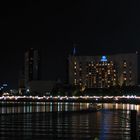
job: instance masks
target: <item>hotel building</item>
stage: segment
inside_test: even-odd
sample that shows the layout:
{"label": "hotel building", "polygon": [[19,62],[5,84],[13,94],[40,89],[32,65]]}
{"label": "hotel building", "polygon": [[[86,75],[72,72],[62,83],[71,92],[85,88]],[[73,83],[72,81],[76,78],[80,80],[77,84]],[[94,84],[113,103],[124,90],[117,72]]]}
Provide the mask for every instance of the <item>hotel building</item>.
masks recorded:
{"label": "hotel building", "polygon": [[118,85],[122,86],[123,85],[127,86],[132,85],[137,85],[138,83],[138,56],[136,53],[122,54],[116,54],[110,55],[104,56],[106,55],[100,56],[76,56],[74,52],[74,55],[69,56],[69,84],[76,85],[80,85],[81,87],[94,88],[108,88],[112,86],[116,86]]}

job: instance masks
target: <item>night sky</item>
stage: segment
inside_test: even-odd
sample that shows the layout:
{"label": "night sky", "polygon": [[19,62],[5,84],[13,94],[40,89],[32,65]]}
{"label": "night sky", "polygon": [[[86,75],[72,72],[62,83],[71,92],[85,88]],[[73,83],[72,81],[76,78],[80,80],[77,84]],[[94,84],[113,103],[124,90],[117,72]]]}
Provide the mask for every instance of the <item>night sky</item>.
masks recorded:
{"label": "night sky", "polygon": [[41,49],[42,75],[42,80],[55,80],[59,78],[65,81],[66,77],[66,62],[68,55],[72,53],[73,44],[75,43],[77,47],[77,54],[84,55],[90,55],[101,54],[105,55],[111,53],[127,52],[131,52],[140,51],[140,0],[116,0],[118,1],[110,0],[77,0],[55,1],[51,0],[51,2],[39,1],[35,2],[35,1],[28,0],[23,3],[19,3],[11,1],[11,3],[3,3],[0,16],[0,32],[1,36],[0,41],[1,45],[0,62],[1,67],[0,70],[0,85],[4,82],[8,83],[10,88],[17,87],[19,75],[19,71],[22,69],[24,62],[24,53],[27,48],[33,47]]}

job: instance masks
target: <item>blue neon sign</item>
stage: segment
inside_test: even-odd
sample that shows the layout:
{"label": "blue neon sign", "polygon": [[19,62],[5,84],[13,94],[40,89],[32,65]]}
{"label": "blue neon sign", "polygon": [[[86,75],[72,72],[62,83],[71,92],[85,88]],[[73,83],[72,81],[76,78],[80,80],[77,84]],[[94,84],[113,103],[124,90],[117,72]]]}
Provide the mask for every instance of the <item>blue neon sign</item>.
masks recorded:
{"label": "blue neon sign", "polygon": [[102,56],[101,58],[101,62],[106,62],[107,61],[107,57],[106,56]]}

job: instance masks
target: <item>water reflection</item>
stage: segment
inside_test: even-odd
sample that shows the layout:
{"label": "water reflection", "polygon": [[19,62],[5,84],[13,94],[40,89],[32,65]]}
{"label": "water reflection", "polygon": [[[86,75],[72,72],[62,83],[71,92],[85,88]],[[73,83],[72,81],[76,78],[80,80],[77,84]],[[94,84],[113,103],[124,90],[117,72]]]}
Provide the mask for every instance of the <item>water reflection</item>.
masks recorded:
{"label": "water reflection", "polygon": [[[2,114],[19,113],[23,113],[46,112],[64,111],[73,111],[87,109],[89,105],[89,103],[71,103],[65,102],[67,103],[59,102],[41,102],[17,102],[1,102],[0,105],[0,113]],[[127,110],[125,111],[133,110],[137,110],[138,114],[140,113],[140,105],[130,104],[126,104],[108,103],[104,103],[103,105],[102,103],[103,109],[116,110]]]}
{"label": "water reflection", "polygon": [[124,121],[124,120],[121,121],[119,117],[119,113],[116,111],[106,110],[94,113],[84,113],[80,114],[74,113],[46,113],[39,113],[31,114],[33,113],[25,114],[21,114],[15,115],[17,114],[9,115],[2,115],[0,118],[0,126],[1,124],[0,131],[1,139],[11,138],[16,139],[31,139],[31,138],[36,140],[39,139],[55,139],[55,140],[59,139],[66,140],[66,139],[71,140],[91,140],[97,137],[101,140],[129,140],[130,138],[130,125],[129,123]]}
{"label": "water reflection", "polygon": [[[62,111],[76,110],[85,109],[88,107],[89,103],[56,103],[40,102],[16,103],[8,102],[7,104],[1,103],[0,111],[2,115],[0,117],[0,133],[1,139],[25,139],[23,140],[30,139],[55,139],[55,140],[59,139],[66,140],[64,139],[73,140],[91,140],[97,137],[101,140],[130,140],[130,123],[128,120],[130,117],[130,109],[136,109],[139,114],[139,109],[140,109],[139,105],[123,104],[103,104],[103,110],[97,112],[89,113],[75,113],[77,112],[69,113],[62,113]],[[51,112],[49,113],[43,113],[45,112]],[[10,113],[12,115],[6,115]]]}
{"label": "water reflection", "polygon": [[139,113],[140,109],[140,105],[132,104],[123,104],[119,103],[121,104],[115,103],[104,103],[103,105],[105,109],[110,109],[123,110],[137,110]]}

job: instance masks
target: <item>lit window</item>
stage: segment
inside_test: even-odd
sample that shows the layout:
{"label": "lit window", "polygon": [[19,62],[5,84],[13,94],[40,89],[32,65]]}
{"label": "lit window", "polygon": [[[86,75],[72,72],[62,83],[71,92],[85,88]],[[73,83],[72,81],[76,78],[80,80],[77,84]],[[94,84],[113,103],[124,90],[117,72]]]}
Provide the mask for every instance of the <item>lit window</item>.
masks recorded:
{"label": "lit window", "polygon": [[108,74],[110,74],[110,70],[108,70]]}
{"label": "lit window", "polygon": [[122,72],[125,74],[126,74],[126,71]]}
{"label": "lit window", "polygon": [[128,79],[125,77],[124,80],[125,81]]}
{"label": "lit window", "polygon": [[75,78],[74,80],[74,84],[76,84],[77,80]]}
{"label": "lit window", "polygon": [[113,62],[111,60],[110,64],[113,66]]}
{"label": "lit window", "polygon": [[127,65],[126,61],[124,61],[123,65],[126,69]]}

